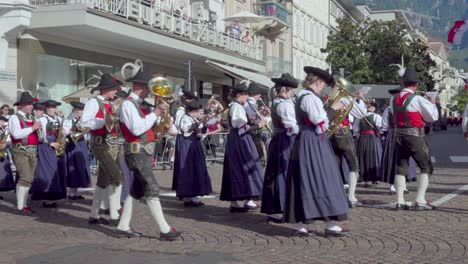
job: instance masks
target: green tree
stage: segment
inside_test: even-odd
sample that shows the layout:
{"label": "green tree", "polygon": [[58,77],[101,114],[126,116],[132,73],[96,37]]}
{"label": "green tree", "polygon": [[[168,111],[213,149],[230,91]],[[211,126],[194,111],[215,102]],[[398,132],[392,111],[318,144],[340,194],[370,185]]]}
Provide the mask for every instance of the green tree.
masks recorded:
{"label": "green tree", "polygon": [[451,111],[460,112],[458,113],[463,114],[465,105],[468,103],[468,90],[464,89],[465,90],[460,91],[458,95],[452,98],[452,100],[457,102],[455,105],[450,108]]}

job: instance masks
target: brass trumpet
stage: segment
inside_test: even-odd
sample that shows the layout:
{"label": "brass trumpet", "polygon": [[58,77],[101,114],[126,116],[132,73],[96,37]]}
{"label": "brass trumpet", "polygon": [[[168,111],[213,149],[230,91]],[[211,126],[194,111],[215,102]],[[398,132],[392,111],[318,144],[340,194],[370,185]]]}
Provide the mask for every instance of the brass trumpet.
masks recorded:
{"label": "brass trumpet", "polygon": [[[325,111],[329,113],[334,111],[333,115],[329,121],[329,127],[327,132],[327,136],[331,137],[339,128],[344,119],[348,116],[353,107],[353,102],[351,99],[352,95],[355,91],[355,88],[347,80],[340,76],[334,75],[335,85],[332,90],[327,101],[324,106]],[[334,109],[334,105],[335,106],[340,103],[341,99],[346,98],[346,97],[350,98],[348,104],[345,109]]]}
{"label": "brass trumpet", "polygon": [[[175,83],[172,81],[164,77],[154,77],[149,81],[147,85],[155,98],[154,106],[156,107],[161,104],[165,104],[168,108],[168,104],[162,99],[170,96],[173,92],[175,88]],[[154,134],[156,143],[160,143],[161,142],[165,132],[169,129],[169,125],[171,120],[171,118],[168,110],[162,116],[160,122],[154,125],[152,129]]]}
{"label": "brass trumpet", "polygon": [[90,132],[90,129],[83,129],[83,130],[76,132],[70,134],[69,136],[72,142],[76,145],[81,138],[86,134]]}

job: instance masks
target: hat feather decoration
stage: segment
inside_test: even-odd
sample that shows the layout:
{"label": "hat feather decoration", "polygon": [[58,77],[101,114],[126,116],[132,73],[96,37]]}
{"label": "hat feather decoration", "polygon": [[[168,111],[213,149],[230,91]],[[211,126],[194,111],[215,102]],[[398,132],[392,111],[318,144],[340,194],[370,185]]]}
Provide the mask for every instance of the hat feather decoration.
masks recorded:
{"label": "hat feather decoration", "polygon": [[[130,62],[125,63],[122,67],[121,72],[122,76],[124,80],[127,80],[136,76],[136,75],[140,70],[143,71],[143,63],[140,59],[136,59],[134,63]],[[129,67],[131,68],[131,72],[129,76],[126,76],[125,74],[125,70]]]}
{"label": "hat feather decoration", "polygon": [[93,74],[88,80],[87,79],[85,83],[87,84],[91,81],[95,79],[98,81],[92,84],[89,84],[88,87],[94,88],[98,86],[100,80],[102,75],[103,75],[103,72],[99,70],[98,69],[98,74],[100,75]]}
{"label": "hat feather decoration", "polygon": [[401,64],[391,64],[388,66],[397,66],[399,68],[398,73],[400,77],[403,77],[404,73],[405,75],[406,69],[404,61],[404,56],[402,53],[401,60]]}

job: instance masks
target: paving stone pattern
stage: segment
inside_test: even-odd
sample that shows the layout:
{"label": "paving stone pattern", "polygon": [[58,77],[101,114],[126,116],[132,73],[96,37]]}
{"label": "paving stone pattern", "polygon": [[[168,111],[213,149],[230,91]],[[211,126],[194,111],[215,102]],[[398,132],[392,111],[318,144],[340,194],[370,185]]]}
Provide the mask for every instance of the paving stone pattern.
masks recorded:
{"label": "paving stone pattern", "polygon": [[[0,263],[19,263],[23,264],[38,263],[84,263],[88,264],[107,263],[315,263],[468,263],[468,193],[464,192],[445,203],[435,212],[399,211],[369,207],[351,208],[349,221],[342,223],[353,232],[348,238],[326,238],[322,236],[324,224],[318,221],[307,227],[317,233],[306,238],[292,236],[292,230],[285,224],[266,224],[264,215],[258,212],[243,214],[231,214],[228,210],[228,203],[213,199],[205,199],[206,206],[199,208],[184,208],[182,203],[175,198],[161,197],[167,221],[183,233],[182,239],[172,242],[159,242],[157,228],[144,204],[138,203],[135,210],[132,225],[138,231],[144,233],[145,237],[137,239],[120,239],[113,237],[112,228],[104,226],[88,226],[87,219],[89,214],[91,193],[86,193],[87,200],[77,201],[60,201],[58,210],[41,208],[39,202],[33,202],[32,207],[37,211],[33,217],[17,215],[14,206],[14,193],[2,193],[6,200],[0,201]],[[467,169],[437,169],[428,192],[428,199],[436,200],[468,183]],[[380,184],[372,188],[358,187],[358,196],[368,205],[389,204],[396,199],[388,193],[388,184]],[[156,171],[164,192],[171,192],[172,171]],[[209,167],[215,191],[220,191],[222,167],[217,164]],[[409,183],[410,193],[407,197],[408,201],[414,199],[417,183]]]}

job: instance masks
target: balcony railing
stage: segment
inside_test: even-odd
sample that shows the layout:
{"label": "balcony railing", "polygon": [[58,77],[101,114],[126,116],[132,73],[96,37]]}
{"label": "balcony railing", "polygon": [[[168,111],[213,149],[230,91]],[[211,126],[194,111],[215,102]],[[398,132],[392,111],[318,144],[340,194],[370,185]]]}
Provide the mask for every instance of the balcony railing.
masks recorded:
{"label": "balcony railing", "polygon": [[276,76],[283,73],[288,73],[292,74],[292,65],[291,61],[285,60],[281,58],[273,56],[270,56],[266,57],[266,62],[267,74],[271,76]]}
{"label": "balcony railing", "polygon": [[163,6],[154,6],[150,0],[31,0],[31,4],[37,6],[66,5],[84,5],[91,10],[96,10],[107,14],[111,14],[131,20],[150,27],[157,28],[169,33],[195,41],[199,43],[235,53],[256,60],[263,61],[263,45],[258,42],[245,41],[237,36],[217,30],[208,23],[204,21],[196,20],[181,14],[177,11],[164,9]]}
{"label": "balcony railing", "polygon": [[267,2],[265,3],[260,3],[254,4],[254,9],[257,15],[264,16],[269,16],[277,18],[280,21],[286,24],[286,25],[290,25],[291,14],[292,13],[288,11],[284,5],[273,2]]}

